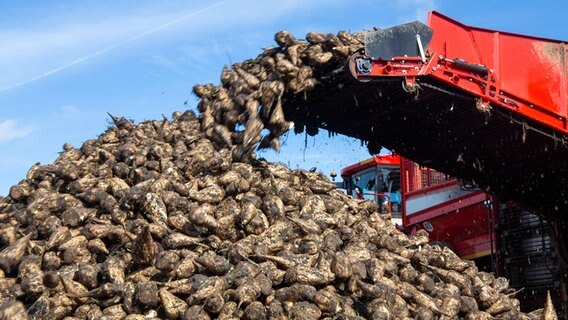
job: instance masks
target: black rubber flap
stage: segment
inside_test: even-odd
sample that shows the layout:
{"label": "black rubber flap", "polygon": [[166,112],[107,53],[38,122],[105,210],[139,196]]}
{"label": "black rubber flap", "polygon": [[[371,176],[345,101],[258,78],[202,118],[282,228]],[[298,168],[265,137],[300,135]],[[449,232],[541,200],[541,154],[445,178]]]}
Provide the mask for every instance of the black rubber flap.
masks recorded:
{"label": "black rubber flap", "polygon": [[433,30],[424,24],[418,21],[412,22],[368,33],[365,37],[365,54],[371,58],[387,60],[397,56],[405,56],[420,57],[420,52],[416,36],[420,35],[422,45],[425,53],[433,35]]}

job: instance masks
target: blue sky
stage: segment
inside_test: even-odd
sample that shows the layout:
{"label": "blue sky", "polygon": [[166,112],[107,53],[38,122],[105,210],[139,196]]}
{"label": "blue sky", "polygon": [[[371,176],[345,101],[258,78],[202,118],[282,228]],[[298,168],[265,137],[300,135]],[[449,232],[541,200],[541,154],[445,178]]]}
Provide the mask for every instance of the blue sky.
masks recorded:
{"label": "blue sky", "polygon": [[[310,31],[336,32],[340,30],[360,31],[374,26],[385,27],[417,19],[425,21],[428,10],[437,10],[465,24],[544,37],[568,40],[568,26],[565,15],[568,10],[568,1],[516,1],[356,0],[227,0],[223,1],[131,0],[113,1],[91,0],[57,1],[0,1],[0,142],[0,195],[6,195],[11,185],[24,178],[29,167],[36,162],[49,163],[55,159],[66,141],[78,147],[87,139],[94,138],[105,130],[109,123],[107,112],[139,121],[169,117],[173,111],[194,107],[197,101],[190,91],[195,83],[217,83],[222,66],[257,56],[262,48],[274,45],[273,34],[280,30],[288,30],[300,38]],[[284,147],[280,154],[266,152],[260,154],[271,160],[287,163],[290,167],[317,168],[327,174],[368,157],[366,149],[356,140],[340,136],[329,138],[324,132],[314,138],[291,134],[284,138]]]}

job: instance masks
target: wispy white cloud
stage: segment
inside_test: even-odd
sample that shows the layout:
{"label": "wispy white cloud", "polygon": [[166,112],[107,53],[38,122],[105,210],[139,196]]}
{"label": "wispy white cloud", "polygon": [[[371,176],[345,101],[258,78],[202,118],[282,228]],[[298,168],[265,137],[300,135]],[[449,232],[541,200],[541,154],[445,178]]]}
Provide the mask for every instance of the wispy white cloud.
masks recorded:
{"label": "wispy white cloud", "polygon": [[7,142],[11,141],[15,139],[22,138],[28,135],[34,131],[36,127],[30,126],[24,126],[18,125],[17,121],[13,119],[9,119],[2,122],[0,122],[0,142]]}
{"label": "wispy white cloud", "polygon": [[[238,2],[231,2],[216,9],[214,16],[203,16],[198,18],[208,20],[196,22],[207,24],[207,31],[201,30],[196,32],[211,32],[212,37],[199,37],[197,41],[182,43],[175,51],[159,56],[154,57],[153,62],[161,67],[173,70],[177,73],[185,69],[199,69],[201,74],[211,72],[218,73],[218,70],[212,70],[211,66],[221,63],[229,65],[233,63],[250,57],[250,52],[260,52],[261,47],[267,47],[275,44],[272,37],[275,32],[284,29],[291,31],[301,39],[306,32],[317,30],[333,32],[337,30],[322,28],[329,22],[315,21],[310,21],[308,13],[306,17],[300,17],[296,23],[290,22],[286,18],[290,16],[298,16],[299,12],[309,12],[323,5],[330,7],[336,6],[344,7],[351,2],[347,0],[318,0],[306,1],[294,0],[282,2],[255,0],[243,0]],[[396,18],[388,20],[398,23],[407,22],[418,19],[425,22],[428,12],[437,8],[439,0],[397,0],[383,5],[389,8],[383,12],[378,9],[377,16],[384,17],[386,12],[394,10]],[[264,24],[277,29],[262,28]],[[355,32],[361,30],[358,26],[353,26]],[[374,4],[377,0],[368,0]],[[277,21],[286,21],[280,25]],[[331,19],[337,23],[337,19]]]}
{"label": "wispy white cloud", "polygon": [[65,105],[60,108],[61,112],[65,113],[66,114],[73,114],[78,112],[79,111],[77,107],[75,105],[69,104],[70,105]]}
{"label": "wispy white cloud", "polygon": [[400,16],[406,22],[413,20],[417,20],[425,23],[427,19],[427,14],[429,11],[436,10],[439,4],[439,0],[396,0],[395,3],[397,7],[406,9],[411,8],[413,9],[404,11],[408,12]]}
{"label": "wispy white cloud", "polygon": [[[61,12],[60,21],[52,19],[34,28],[0,29],[0,43],[10,44],[0,47],[0,92],[10,90],[26,84],[40,80],[107,53],[132,42],[160,32],[160,37],[152,37],[151,42],[156,43],[173,32],[182,33],[188,38],[202,38],[206,34],[232,33],[234,37],[240,33],[235,29],[262,25],[280,17],[285,17],[292,12],[307,12],[322,5],[330,6],[346,2],[348,0],[315,0],[311,1],[293,0],[276,2],[263,0],[219,1],[212,4],[206,1],[189,2],[178,0],[174,0],[158,5],[151,2],[136,6],[137,10],[127,9],[128,5],[101,6],[102,15],[99,20],[91,13],[84,13],[89,9],[76,4],[69,13]],[[241,44],[245,45],[252,40],[241,37]],[[217,45],[217,50],[223,50],[225,45]]]}
{"label": "wispy white cloud", "polygon": [[71,25],[65,25],[47,30],[26,29],[9,31],[0,31],[0,43],[8,44],[0,47],[0,67],[3,71],[0,75],[0,88],[8,88],[60,66],[68,63],[89,52],[99,47],[106,46],[111,42],[128,36],[139,29],[140,25],[134,21],[129,21],[123,25],[118,23],[107,23],[103,22],[86,25],[77,24]]}
{"label": "wispy white cloud", "polygon": [[[223,0],[183,15],[177,18],[144,31],[128,38],[121,40],[103,48],[90,53],[59,66],[41,73],[19,82],[8,85],[4,87],[0,87],[0,91],[5,91],[39,80],[56,73],[105,53],[116,48],[137,40],[167,28],[195,16],[219,6],[229,0]],[[67,37],[63,37],[64,40]]]}

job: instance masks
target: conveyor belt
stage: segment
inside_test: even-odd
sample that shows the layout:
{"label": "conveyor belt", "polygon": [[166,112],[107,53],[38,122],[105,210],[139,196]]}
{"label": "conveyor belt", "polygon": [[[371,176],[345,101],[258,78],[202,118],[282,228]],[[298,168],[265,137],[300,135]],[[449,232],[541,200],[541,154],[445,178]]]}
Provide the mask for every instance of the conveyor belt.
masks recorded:
{"label": "conveyor belt", "polygon": [[313,133],[315,127],[325,128],[330,131],[361,139],[367,142],[373,151],[379,151],[374,146],[381,145],[405,157],[456,177],[474,182],[503,201],[512,200],[527,208],[545,214],[549,219],[568,221],[568,147],[561,142],[567,140],[543,126],[496,107],[490,114],[479,111],[476,107],[475,100],[457,89],[428,78],[417,78],[421,88],[416,95],[405,91],[401,79],[365,83],[350,81],[347,75],[340,71],[340,66],[328,69],[328,74],[318,77],[323,80],[316,89],[306,94],[285,96],[284,110],[288,119],[294,121],[297,129],[305,126]]}

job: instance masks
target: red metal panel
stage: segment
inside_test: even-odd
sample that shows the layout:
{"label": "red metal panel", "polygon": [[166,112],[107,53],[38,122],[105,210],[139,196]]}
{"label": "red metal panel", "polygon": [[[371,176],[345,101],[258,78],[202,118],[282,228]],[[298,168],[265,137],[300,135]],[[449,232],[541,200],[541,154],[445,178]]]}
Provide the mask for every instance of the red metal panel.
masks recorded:
{"label": "red metal panel", "polygon": [[[489,226],[487,206],[483,203],[489,196],[481,191],[435,205],[422,211],[414,213],[410,217],[406,213],[406,204],[409,199],[431,192],[435,192],[445,188],[453,188],[458,184],[457,180],[429,168],[422,167],[408,159],[401,158],[402,206],[402,213],[403,227],[408,231],[413,232],[419,229],[425,229],[424,223],[428,223],[433,229],[428,233],[432,240],[444,242],[450,244],[459,256],[472,259],[491,254],[491,237],[495,240],[494,228]],[[496,248],[496,243],[492,248]]]}
{"label": "red metal panel", "polygon": [[467,205],[444,213],[438,212],[434,214],[429,214],[435,212],[424,212],[421,218],[428,216],[428,219],[420,219],[421,222],[414,221],[409,227],[413,230],[424,229],[422,221],[427,221],[431,226],[432,230],[429,234],[431,240],[438,241],[451,245],[460,257],[471,259],[490,254],[491,242],[490,236],[493,237],[493,249],[495,252],[496,244],[496,239],[494,231],[494,227],[489,227],[488,215],[487,208],[484,204],[482,199],[486,199],[488,195],[480,194],[476,197],[479,202]]}
{"label": "red metal panel", "polygon": [[389,154],[391,155],[381,155],[370,158],[342,169],[340,173],[342,177],[345,176],[350,176],[356,173],[361,171],[381,164],[384,165],[399,165],[401,160],[399,155]]}
{"label": "red metal panel", "polygon": [[[506,107],[535,120],[566,132],[566,118],[568,114],[568,64],[566,60],[568,53],[567,45],[561,41],[540,38],[467,26],[435,12],[431,12],[429,18],[429,26],[435,31],[429,47],[429,52],[451,59],[462,59],[472,64],[481,64],[490,69],[488,88],[480,91],[475,82],[461,81],[452,83],[461,88],[481,96],[494,103]],[[452,84],[447,68],[439,68],[432,71],[433,76]]]}
{"label": "red metal panel", "polygon": [[561,41],[534,37],[467,26],[435,12],[430,12],[428,25],[435,31],[428,48],[429,58],[423,62],[421,57],[394,57],[388,60],[373,60],[368,71],[356,68],[358,62],[374,58],[356,55],[350,59],[350,69],[354,76],[362,80],[374,77],[403,77],[408,88],[414,91],[417,77],[433,77],[470,94],[478,99],[478,108],[489,111],[490,106],[505,108],[564,133],[568,133],[567,117],[568,113],[568,45]]}
{"label": "red metal panel", "polygon": [[[447,214],[460,212],[463,208],[482,203],[487,199],[487,195],[480,191],[449,201],[443,202],[419,212],[417,212],[408,217],[406,221],[406,226],[410,227],[415,224]],[[460,223],[470,223],[466,220],[460,220]]]}
{"label": "red metal panel", "polygon": [[402,157],[400,158],[401,170],[400,176],[401,174],[402,222],[405,227],[415,223],[410,221],[407,215],[406,203],[411,197],[440,189],[454,186],[458,183],[456,179],[448,176],[445,174],[429,168],[420,166],[420,165],[408,159]]}
{"label": "red metal panel", "polygon": [[[465,259],[474,259],[485,256],[491,254],[491,252],[496,253],[496,244],[494,243],[491,249],[491,239],[489,238],[490,234],[489,233],[485,233],[476,237],[470,238],[463,241],[455,242],[452,245],[453,249],[460,258]],[[495,241],[495,233],[493,233],[493,241]]]}

